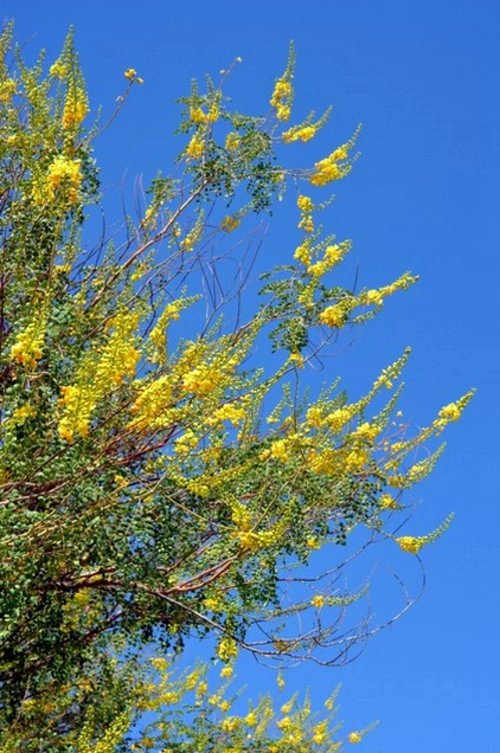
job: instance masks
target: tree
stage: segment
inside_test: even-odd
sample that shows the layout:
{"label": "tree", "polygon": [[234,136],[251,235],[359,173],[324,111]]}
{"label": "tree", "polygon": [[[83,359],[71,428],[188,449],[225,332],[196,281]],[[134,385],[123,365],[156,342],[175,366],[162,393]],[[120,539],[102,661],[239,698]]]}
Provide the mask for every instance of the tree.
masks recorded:
{"label": "tree", "polygon": [[[267,116],[243,115],[232,109],[222,86],[208,78],[204,92],[194,83],[182,103],[179,135],[185,141],[172,176],[157,175],[148,191],[148,204],[137,221],[127,215],[121,238],[97,237],[91,206],[99,204],[99,174],[91,148],[106,124],[86,125],[91,109],[70,33],[60,56],[45,73],[44,56],[30,69],[11,45],[12,28],[3,32],[0,63],[1,161],[0,386],[1,642],[0,722],[6,736],[3,750],[113,750],[126,732],[135,709],[161,707],[166,685],[160,676],[166,651],[181,651],[188,636],[217,636],[217,657],[230,668],[240,646],[272,661],[315,656],[323,648],[323,663],[340,663],[355,649],[362,634],[338,631],[338,618],[359,596],[334,587],[310,592],[293,571],[328,541],[342,546],[355,526],[364,525],[372,536],[391,536],[403,550],[414,554],[441,534],[449,520],[427,536],[392,536],[391,520],[401,508],[401,492],[429,474],[443,447],[408,465],[406,459],[460,416],[473,392],[442,408],[434,422],[410,438],[386,432],[401,389],[393,390],[408,357],[408,350],[376,377],[366,395],[352,403],[336,382],[311,402],[299,392],[299,373],[346,329],[367,321],[382,309],[385,299],[417,281],[410,272],[378,289],[349,290],[327,282],[351,245],[323,233],[315,218],[328,201],[319,190],[349,175],[359,131],[308,170],[288,169],[280,157],[283,145],[311,140],[330,114],[287,127],[293,99],[294,47],[283,75],[276,80]],[[233,280],[225,261],[234,251],[233,233],[271,208],[288,186],[308,186],[297,197],[300,239],[289,265],[269,271],[261,290],[263,305],[245,320],[240,312],[251,265],[249,245]],[[210,737],[212,728],[238,738],[232,749],[264,750],[270,739],[242,736],[240,722],[224,729],[200,711],[197,742],[177,741],[174,750],[198,750],[201,738],[215,750],[230,749],[226,737]],[[173,323],[192,309],[201,325],[181,338]],[[144,679],[144,649],[161,652],[149,683]],[[142,78],[128,68],[126,88],[111,122]],[[288,617],[301,612],[303,629],[293,634]],[[309,745],[327,745],[327,737],[314,728]],[[263,368],[270,347],[275,368]],[[283,599],[283,580],[289,570],[287,599]],[[195,685],[199,692],[203,670],[198,668]],[[301,738],[296,750],[310,750]]]}

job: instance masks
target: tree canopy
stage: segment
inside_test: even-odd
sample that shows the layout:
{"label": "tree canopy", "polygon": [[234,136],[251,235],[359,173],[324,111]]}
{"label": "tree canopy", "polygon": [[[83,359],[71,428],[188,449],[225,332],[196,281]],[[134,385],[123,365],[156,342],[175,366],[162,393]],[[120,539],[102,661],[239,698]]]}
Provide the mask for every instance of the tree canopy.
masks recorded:
{"label": "tree canopy", "polygon": [[[361,635],[341,632],[340,616],[363,594],[346,592],[335,578],[310,584],[297,572],[328,542],[342,547],[355,527],[364,526],[372,537],[388,537],[411,555],[441,535],[449,520],[425,536],[394,535],[395,521],[404,509],[400,494],[430,473],[443,447],[428,448],[449,422],[457,420],[473,392],[443,407],[431,424],[412,434],[391,428],[408,349],[371,380],[367,394],[352,401],[338,379],[312,399],[300,388],[301,373],[347,330],[376,316],[390,296],[409,287],[418,279],[409,272],[377,289],[350,290],[335,283],[335,272],[352,243],[325,231],[318,218],[329,203],[328,187],[351,173],[359,130],[307,169],[287,167],[287,144],[309,142],[328,120],[329,112],[291,126],[294,86],[293,45],[285,72],[276,79],[267,114],[249,115],[238,112],[223,91],[229,68],[217,84],[209,77],[180,101],[179,154],[171,173],[154,178],[138,217],[127,214],[119,235],[99,225],[100,184],[93,143],[118,115],[132,90],[144,82],[134,69],[125,70],[126,88],[109,120],[92,115],[71,32],[58,59],[46,65],[43,53],[32,68],[24,64],[8,26],[2,34],[0,56],[0,520],[0,673],[0,751],[111,751],[117,749],[188,751],[338,750],[342,743],[328,721],[310,721],[310,708],[292,701],[273,734],[269,698],[243,716],[212,720],[212,711],[228,712],[223,690],[209,696],[205,667],[171,679],[168,655],[181,651],[190,636],[216,636],[223,683],[228,683],[240,647],[278,666],[288,659],[315,657],[322,663],[342,663]],[[252,284],[252,217],[270,214],[274,202],[288,194],[297,206],[297,244],[287,265],[269,270],[260,283],[261,304],[249,317],[241,301]],[[125,741],[135,716],[145,710],[160,713],[160,726],[133,743]],[[183,722],[171,708],[189,691],[195,696]],[[348,741],[359,742],[365,731],[354,732]]]}

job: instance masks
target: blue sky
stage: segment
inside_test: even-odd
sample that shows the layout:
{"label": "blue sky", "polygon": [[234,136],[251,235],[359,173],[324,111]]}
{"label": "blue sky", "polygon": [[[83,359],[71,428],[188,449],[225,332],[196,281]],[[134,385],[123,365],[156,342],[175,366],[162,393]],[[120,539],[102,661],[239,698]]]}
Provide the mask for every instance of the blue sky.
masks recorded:
{"label": "blue sky", "polygon": [[[306,664],[286,674],[290,689],[311,685],[318,701],[340,680],[342,713],[348,727],[362,726],[378,717],[382,724],[359,749],[387,753],[438,751],[494,750],[499,689],[494,666],[500,666],[495,628],[500,616],[497,593],[499,509],[495,478],[498,413],[498,275],[500,131],[498,95],[500,6],[493,0],[371,0],[310,0],[306,3],[192,1],[184,4],[145,0],[141,3],[90,0],[78,3],[5,0],[1,13],[17,20],[17,38],[26,43],[27,57],[44,46],[51,61],[58,53],[69,24],[73,23],[92,102],[110,111],[123,86],[123,69],[133,65],[146,81],[134,91],[121,120],[97,142],[96,153],[103,169],[104,187],[119,205],[124,194],[132,202],[135,179],[142,174],[145,183],[161,168],[167,171],[179,147],[173,137],[177,115],[176,98],[187,92],[190,78],[225,67],[236,55],[243,58],[228,87],[240,110],[265,111],[274,79],[283,70],[289,39],[295,39],[298,57],[296,84],[298,117],[333,104],[335,113],[321,135],[301,152],[309,164],[349,137],[359,120],[363,122],[359,159],[351,176],[336,188],[336,198],[324,221],[340,237],[352,237],[355,246],[344,272],[370,287],[386,283],[408,268],[422,276],[419,285],[388,303],[382,315],[349,340],[327,364],[325,378],[340,374],[353,397],[362,394],[382,367],[396,358],[408,343],[413,349],[402,408],[415,425],[426,423],[439,407],[476,385],[478,394],[461,422],[448,430],[448,448],[432,477],[411,494],[420,504],[406,530],[421,534],[436,526],[451,509],[456,512],[455,524],[443,540],[423,553],[428,579],[425,596],[409,616],[372,641],[361,658],[343,670],[321,670]],[[261,254],[260,269],[288,259],[296,243],[292,205],[285,202],[273,219]],[[255,690],[274,685],[274,679],[247,659],[242,662],[239,676]],[[389,554],[389,566],[406,570],[408,562]],[[383,609],[384,589],[380,587],[374,607]]]}

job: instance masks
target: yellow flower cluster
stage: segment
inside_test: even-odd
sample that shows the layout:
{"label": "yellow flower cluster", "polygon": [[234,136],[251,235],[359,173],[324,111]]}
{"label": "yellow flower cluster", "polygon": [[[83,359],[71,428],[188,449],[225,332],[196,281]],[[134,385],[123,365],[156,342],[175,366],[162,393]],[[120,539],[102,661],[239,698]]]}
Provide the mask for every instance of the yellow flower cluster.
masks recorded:
{"label": "yellow flower cluster", "polygon": [[137,75],[137,71],[133,68],[129,68],[124,71],[124,77],[131,82],[136,82],[134,83],[143,84],[145,80]]}
{"label": "yellow flower cluster", "polygon": [[311,257],[312,253],[311,244],[308,238],[296,248],[294,254],[294,258],[299,261],[305,265],[309,265],[311,262]]}
{"label": "yellow flower cluster", "polygon": [[49,75],[54,78],[63,79],[65,78],[68,72],[68,66],[60,60],[56,60],[51,66],[49,70]]}
{"label": "yellow flower cluster", "polygon": [[237,358],[228,357],[227,355],[220,355],[222,356],[214,361],[210,360],[201,363],[189,371],[183,376],[181,384],[181,389],[186,392],[192,393],[199,397],[204,397],[217,389],[225,386],[230,380],[235,367],[238,362]]}
{"label": "yellow flower cluster", "polygon": [[192,122],[198,125],[203,124],[213,123],[217,121],[220,115],[219,105],[215,102],[211,104],[207,113],[205,113],[201,107],[197,106],[190,108],[190,118]]}
{"label": "yellow flower cluster", "polygon": [[234,639],[227,636],[224,636],[220,641],[217,648],[217,655],[223,662],[228,663],[237,656],[238,652],[238,648],[236,643]]}
{"label": "yellow flower cluster", "polygon": [[221,229],[227,232],[231,232],[237,228],[240,224],[240,221],[238,217],[228,215],[222,220],[221,225]]}
{"label": "yellow flower cluster", "polygon": [[355,307],[373,304],[379,307],[382,305],[384,299],[398,291],[407,288],[419,279],[407,271],[392,283],[379,289],[367,291],[357,296],[346,297],[335,304],[326,308],[319,316],[320,321],[330,327],[342,327],[346,322],[348,316]]}
{"label": "yellow flower cluster", "polygon": [[27,419],[36,415],[36,410],[34,406],[29,403],[27,403],[22,406],[14,410],[10,420],[16,425],[22,425]]}
{"label": "yellow flower cluster", "polygon": [[225,144],[225,148],[229,151],[234,151],[239,147],[240,143],[240,137],[238,133],[234,132],[230,132],[226,137]]}
{"label": "yellow flower cluster", "polygon": [[204,216],[203,212],[200,212],[193,227],[180,242],[180,247],[183,251],[188,252],[192,251],[201,238],[203,233],[204,225]]}
{"label": "yellow flower cluster", "polygon": [[326,720],[319,723],[313,728],[313,732],[312,739],[315,744],[320,745],[324,744],[328,738],[328,721]]}
{"label": "yellow flower cluster", "polygon": [[354,744],[360,743],[362,740],[362,736],[359,732],[355,731],[353,731],[348,734],[347,739],[349,743]]}
{"label": "yellow flower cluster", "polygon": [[394,498],[388,493],[385,493],[380,496],[379,501],[380,508],[383,509],[395,510],[399,509],[399,506]]}
{"label": "yellow flower cluster", "polygon": [[381,306],[385,298],[400,290],[406,289],[417,281],[418,277],[408,272],[406,272],[392,283],[381,288],[369,290],[361,294],[358,299],[357,305],[370,305]]}
{"label": "yellow flower cluster", "polygon": [[82,122],[89,111],[87,98],[84,91],[81,89],[74,87],[68,93],[66,98],[63,112],[62,123],[64,129],[68,129],[77,128]]}
{"label": "yellow flower cluster", "polygon": [[8,78],[1,82],[0,83],[0,102],[4,103],[8,103],[12,97],[16,94],[17,86],[16,81],[10,78]]}
{"label": "yellow flower cluster", "polygon": [[320,277],[337,265],[342,261],[344,257],[351,249],[351,241],[345,241],[338,244],[331,244],[326,247],[323,258],[313,264],[309,264],[306,271],[314,277]]}
{"label": "yellow flower cluster", "polygon": [[81,161],[78,159],[71,159],[63,155],[57,155],[49,166],[45,180],[41,182],[35,182],[32,193],[35,203],[39,205],[54,201],[61,187],[65,189],[65,198],[72,204],[76,203],[79,195],[79,191],[83,178],[81,170]]}
{"label": "yellow flower cluster", "polygon": [[348,144],[336,149],[329,155],[325,158],[315,163],[315,169],[310,178],[310,183],[315,186],[323,186],[340,179],[346,176],[350,172],[352,165],[346,161],[348,158]]}
{"label": "yellow flower cluster", "polygon": [[42,357],[43,346],[45,337],[46,322],[43,318],[35,319],[17,334],[15,341],[10,350],[10,356],[12,360],[23,365],[28,368],[33,368]]}
{"label": "yellow flower cluster", "polygon": [[318,128],[316,125],[307,124],[303,126],[290,128],[290,129],[282,134],[282,138],[285,143],[290,143],[298,141],[306,142],[310,140],[316,135]]}
{"label": "yellow flower cluster", "polygon": [[164,363],[166,359],[166,330],[170,323],[179,319],[182,311],[198,299],[195,295],[191,297],[180,298],[166,305],[149,335],[149,340],[151,348],[147,358],[152,362]]}
{"label": "yellow flower cluster", "polygon": [[420,537],[408,536],[397,537],[396,541],[401,549],[403,551],[408,553],[417,554],[424,545],[425,543],[424,539]]}
{"label": "yellow flower cluster", "polygon": [[226,404],[217,409],[209,419],[209,423],[216,425],[217,424],[227,420],[235,426],[236,426],[245,418],[246,414],[245,408],[239,407],[234,403],[226,403]]}
{"label": "yellow flower cluster", "polygon": [[310,602],[312,606],[319,609],[323,607],[326,603],[326,599],[323,595],[319,594],[316,594],[316,595],[312,597],[311,602]]}
{"label": "yellow flower cluster", "polygon": [[205,145],[204,141],[199,135],[195,133],[192,137],[186,149],[186,155],[190,158],[197,159],[203,156]]}
{"label": "yellow flower cluster", "polygon": [[214,391],[219,384],[221,375],[215,371],[211,365],[207,364],[201,364],[186,374],[182,381],[182,390],[192,393],[199,397],[205,396]]}
{"label": "yellow flower cluster", "polygon": [[270,101],[271,106],[276,110],[276,116],[278,120],[285,121],[289,119],[291,112],[291,102],[293,95],[293,90],[291,82],[288,78],[282,77],[277,79]]}
{"label": "yellow flower cluster", "polygon": [[130,715],[128,711],[121,714],[109,725],[107,730],[102,738],[96,742],[93,738],[92,729],[86,725],[84,725],[77,739],[75,748],[80,753],[113,753],[117,747],[123,740],[130,725]]}
{"label": "yellow flower cluster", "polygon": [[396,542],[402,551],[413,554],[417,554],[422,547],[435,541],[447,530],[453,519],[453,514],[449,514],[440,526],[430,533],[424,536],[402,536],[395,539]]}
{"label": "yellow flower cluster", "polygon": [[319,320],[324,324],[332,328],[341,328],[346,322],[349,314],[356,304],[354,298],[345,298],[335,304],[324,309],[319,316]]}
{"label": "yellow flower cluster", "polygon": [[299,195],[297,199],[297,205],[300,211],[304,213],[311,213],[314,207],[312,199],[310,197],[303,195]]}
{"label": "yellow flower cluster", "polygon": [[134,417],[128,428],[140,431],[146,428],[152,429],[163,425],[166,419],[166,415],[171,407],[173,402],[172,389],[172,377],[169,373],[158,378],[140,390],[130,410]]}
{"label": "yellow flower cluster", "polygon": [[175,441],[175,450],[178,455],[182,456],[187,455],[199,444],[200,438],[189,428],[180,438]]}
{"label": "yellow flower cluster", "polygon": [[338,449],[326,449],[318,453],[312,452],[308,458],[308,466],[313,473],[321,474],[340,477],[350,473],[356,473],[360,472],[369,460],[369,454],[366,450],[359,448],[354,448],[350,450]]}
{"label": "yellow flower cluster", "polygon": [[84,437],[88,434],[92,412],[103,397],[113,388],[121,384],[125,377],[133,375],[141,353],[135,346],[134,332],[139,322],[139,314],[123,311],[116,315],[110,325],[112,331],[101,348],[95,353],[91,352],[86,354],[78,370],[74,384],[61,387],[62,396],[60,402],[62,412],[58,427],[59,436],[67,442],[72,442],[76,433]]}

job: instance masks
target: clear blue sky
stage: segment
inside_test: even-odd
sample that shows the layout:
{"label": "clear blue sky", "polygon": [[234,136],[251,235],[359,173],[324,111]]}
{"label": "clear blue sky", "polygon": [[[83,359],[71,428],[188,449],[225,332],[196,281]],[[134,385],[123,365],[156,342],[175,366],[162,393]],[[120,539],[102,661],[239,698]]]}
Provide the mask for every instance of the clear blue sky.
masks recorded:
{"label": "clear blue sky", "polygon": [[[423,278],[410,292],[391,301],[382,315],[359,332],[353,345],[328,366],[330,376],[340,372],[355,397],[368,387],[377,370],[393,360],[407,343],[414,346],[403,407],[415,423],[425,424],[440,406],[476,385],[479,393],[460,424],[448,430],[448,449],[435,472],[412,496],[422,500],[407,531],[424,534],[453,509],[457,520],[443,541],[423,552],[429,582],[423,599],[407,618],[373,640],[362,657],[344,670],[319,670],[307,664],[289,673],[289,688],[312,684],[316,700],[341,680],[342,717],[351,728],[378,718],[382,724],[359,749],[387,753],[438,751],[496,751],[500,658],[496,632],[500,614],[498,599],[499,503],[495,467],[499,418],[498,300],[500,129],[499,117],[500,5],[494,0],[321,0],[238,3],[221,0],[175,3],[164,0],[81,2],[3,0],[2,13],[17,20],[17,38],[28,42],[27,52],[46,46],[50,60],[56,56],[69,24],[73,23],[93,105],[102,104],[109,110],[123,85],[122,70],[133,65],[147,82],[134,92],[123,118],[98,144],[97,152],[107,189],[132,196],[134,178],[143,173],[146,181],[160,168],[167,170],[176,148],[172,135],[176,124],[175,99],[186,92],[191,77],[218,71],[238,55],[244,58],[229,86],[242,110],[264,110],[275,76],[281,72],[290,38],[297,43],[297,111],[334,105],[334,115],[323,134],[304,151],[313,161],[348,136],[359,120],[365,125],[359,146],[363,153],[352,175],[340,185],[327,222],[338,235],[355,240],[349,271],[358,265],[362,285],[383,284],[409,268]],[[263,250],[262,266],[288,258],[294,243],[290,205],[278,213]],[[261,669],[255,675],[255,689],[274,683]],[[408,561],[392,558],[389,565],[405,569]],[[240,674],[246,678],[254,665],[247,659]],[[374,609],[383,608],[384,589],[374,601]]]}

